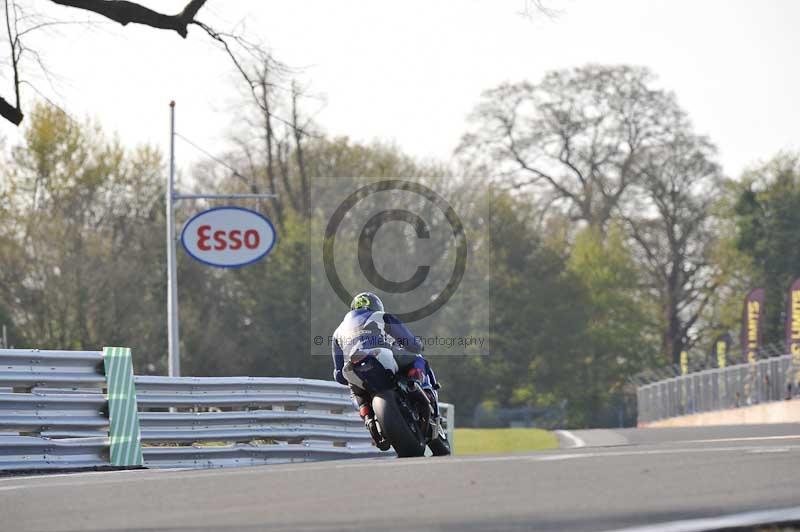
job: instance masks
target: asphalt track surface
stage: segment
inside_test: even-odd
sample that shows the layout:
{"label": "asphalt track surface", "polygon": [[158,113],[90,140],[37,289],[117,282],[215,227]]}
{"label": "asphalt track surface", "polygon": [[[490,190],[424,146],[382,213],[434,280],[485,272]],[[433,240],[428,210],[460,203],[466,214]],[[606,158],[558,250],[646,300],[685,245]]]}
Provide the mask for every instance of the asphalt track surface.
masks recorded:
{"label": "asphalt track surface", "polygon": [[443,531],[504,530],[608,530],[759,510],[800,507],[800,424],[708,428],[580,431],[559,435],[565,449],[512,455],[394,460],[380,459],[292,464],[221,470],[153,470],[0,478],[0,530],[82,531],[87,530],[251,531],[296,530],[439,530]]}

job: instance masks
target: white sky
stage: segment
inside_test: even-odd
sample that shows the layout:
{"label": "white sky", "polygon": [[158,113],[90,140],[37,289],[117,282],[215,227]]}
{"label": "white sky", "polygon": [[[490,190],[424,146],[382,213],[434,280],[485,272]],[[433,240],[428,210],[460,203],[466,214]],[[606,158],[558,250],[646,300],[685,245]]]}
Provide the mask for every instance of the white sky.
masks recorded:
{"label": "white sky", "polygon": [[[548,69],[566,68],[591,62],[643,64],[656,72],[663,87],[673,90],[701,133],[707,134],[719,146],[722,165],[729,175],[737,177],[747,164],[772,156],[780,149],[800,147],[800,68],[799,1],[789,0],[545,0],[545,4],[563,10],[557,18],[520,16],[527,6],[525,0],[394,1],[312,0],[210,0],[197,17],[225,30],[244,20],[247,34],[269,45],[278,58],[294,67],[304,67],[303,78],[327,101],[317,119],[326,132],[364,141],[379,139],[393,141],[413,156],[448,159],[465,129],[465,119],[483,91],[504,81],[539,80]],[[214,153],[224,148],[236,100],[231,61],[195,26],[185,42],[177,34],[141,27],[106,24],[94,29],[67,27],[56,33],[41,34],[35,44],[56,76],[53,90],[41,79],[36,86],[74,116],[97,116],[107,131],[116,131],[124,143],[153,142],[168,150],[168,101],[177,100],[177,130]],[[178,142],[179,165],[186,169],[203,155]],[[143,2],[166,13],[181,10],[184,0]],[[38,9],[56,18],[75,11],[38,0]],[[10,124],[0,121],[0,135],[13,141],[19,134]],[[6,78],[0,91],[8,100],[12,94]]]}

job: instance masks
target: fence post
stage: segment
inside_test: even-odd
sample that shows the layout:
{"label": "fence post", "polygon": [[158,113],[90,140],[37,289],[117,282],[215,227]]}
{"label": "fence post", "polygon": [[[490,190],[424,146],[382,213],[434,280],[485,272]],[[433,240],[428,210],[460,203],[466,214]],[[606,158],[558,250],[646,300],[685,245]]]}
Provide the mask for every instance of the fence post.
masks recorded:
{"label": "fence post", "polygon": [[637,386],[636,392],[637,398],[637,422],[646,422],[646,401],[645,397],[646,393],[646,387],[642,386]]}
{"label": "fence post", "polygon": [[134,380],[131,352],[130,348],[114,347],[104,347],[103,356],[108,390],[109,416],[110,459],[112,466],[143,466],[143,460],[139,419]]}

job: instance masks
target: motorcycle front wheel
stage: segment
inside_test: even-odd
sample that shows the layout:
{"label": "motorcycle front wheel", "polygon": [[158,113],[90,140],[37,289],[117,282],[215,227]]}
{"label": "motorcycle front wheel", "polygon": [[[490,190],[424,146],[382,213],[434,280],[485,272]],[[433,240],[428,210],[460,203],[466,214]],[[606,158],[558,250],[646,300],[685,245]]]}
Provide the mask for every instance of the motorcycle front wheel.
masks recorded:
{"label": "motorcycle front wheel", "polygon": [[412,429],[402,412],[398,402],[397,394],[393,391],[386,391],[375,396],[372,402],[373,410],[383,432],[384,437],[389,441],[399,457],[414,457],[423,456],[426,444],[423,436],[418,429],[416,431]]}
{"label": "motorcycle front wheel", "polygon": [[428,447],[429,447],[433,456],[448,456],[452,453],[446,434],[432,440],[428,443]]}

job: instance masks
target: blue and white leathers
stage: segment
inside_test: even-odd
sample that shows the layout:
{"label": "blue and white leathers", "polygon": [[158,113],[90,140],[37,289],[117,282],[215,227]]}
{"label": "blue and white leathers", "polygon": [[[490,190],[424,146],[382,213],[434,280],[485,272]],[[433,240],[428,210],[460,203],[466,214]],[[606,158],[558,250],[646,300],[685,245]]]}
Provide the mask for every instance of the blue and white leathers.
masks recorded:
{"label": "blue and white leathers", "polygon": [[399,346],[408,352],[418,354],[422,352],[424,346],[409,330],[402,322],[392,315],[384,312],[367,309],[359,309],[348,312],[341,323],[333,334],[332,353],[334,364],[334,379],[341,384],[347,385],[348,381],[342,373],[346,361],[351,361],[353,356],[360,357],[366,355],[377,356],[383,366],[397,372],[397,365],[392,355],[391,362],[386,358],[391,352],[392,346]]}

